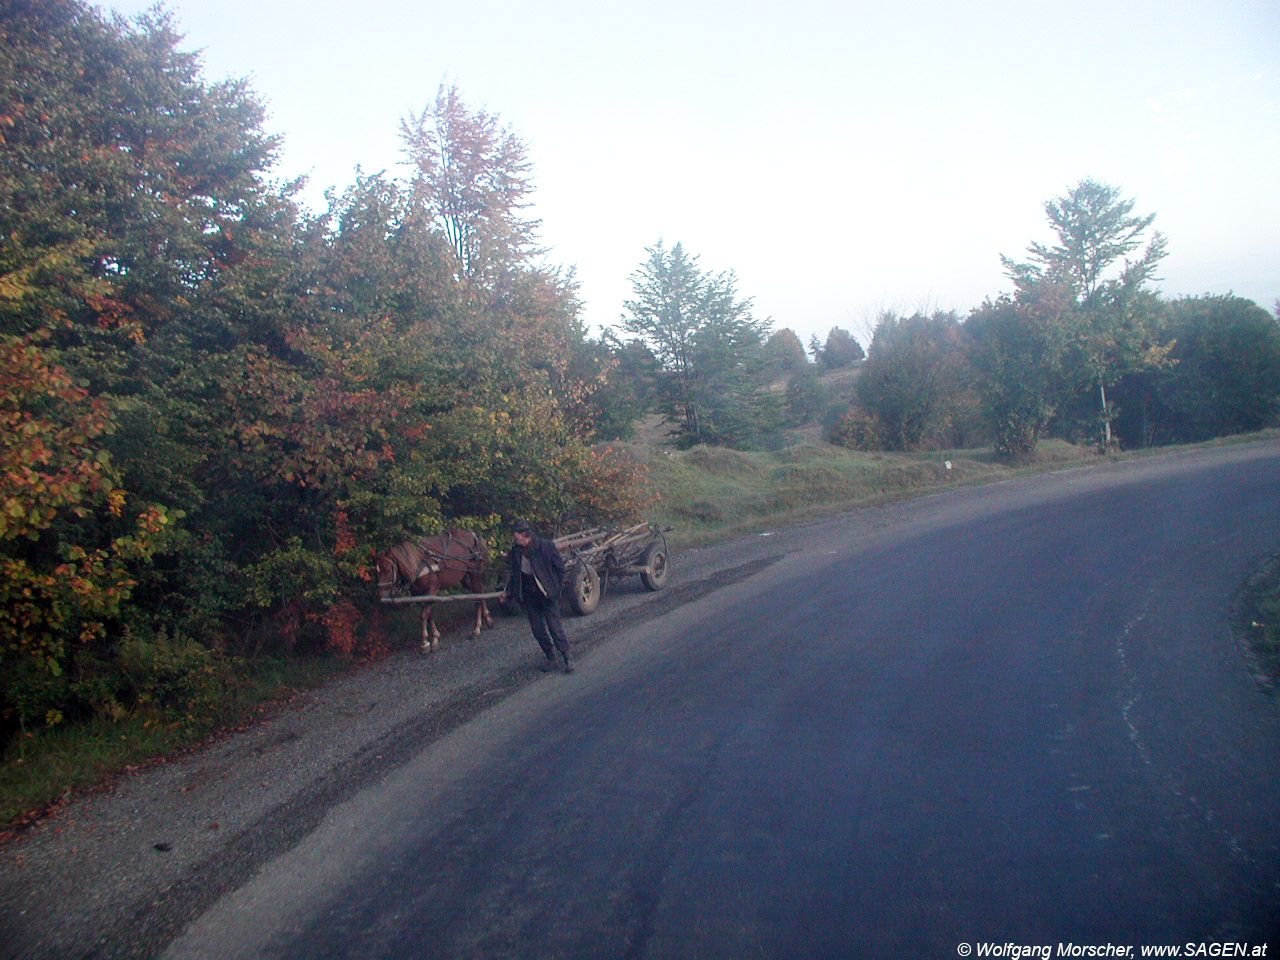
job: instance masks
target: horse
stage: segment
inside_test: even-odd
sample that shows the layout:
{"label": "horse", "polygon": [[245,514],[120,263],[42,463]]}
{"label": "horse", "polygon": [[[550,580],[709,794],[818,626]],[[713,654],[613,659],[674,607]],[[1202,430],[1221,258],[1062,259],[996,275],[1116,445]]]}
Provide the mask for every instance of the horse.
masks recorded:
{"label": "horse", "polygon": [[[380,596],[385,599],[397,594],[436,596],[441,590],[460,585],[470,592],[478,594],[483,592],[483,582],[490,554],[485,540],[474,532],[463,530],[449,530],[444,533],[398,544],[384,554],[375,557],[378,579],[377,584]],[[424,601],[421,605],[422,633],[422,650],[431,653],[439,647],[440,635],[433,618],[433,603]],[[477,601],[475,626],[472,636],[478,638],[483,627],[491,626],[493,621],[484,600]]]}

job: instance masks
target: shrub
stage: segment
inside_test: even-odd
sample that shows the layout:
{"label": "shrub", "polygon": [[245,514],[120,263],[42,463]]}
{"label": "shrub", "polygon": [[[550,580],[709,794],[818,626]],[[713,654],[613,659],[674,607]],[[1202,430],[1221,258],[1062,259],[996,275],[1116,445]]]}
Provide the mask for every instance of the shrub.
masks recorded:
{"label": "shrub", "polygon": [[192,639],[181,635],[171,636],[162,631],[150,638],[130,637],[120,644],[118,666],[133,700],[142,710],[153,710],[172,720],[206,720],[216,716],[228,690],[235,682],[232,662]]}
{"label": "shrub", "polygon": [[878,419],[862,408],[853,407],[840,416],[827,432],[827,439],[833,444],[851,449],[862,450],[873,450],[884,449],[886,442],[884,426]]}

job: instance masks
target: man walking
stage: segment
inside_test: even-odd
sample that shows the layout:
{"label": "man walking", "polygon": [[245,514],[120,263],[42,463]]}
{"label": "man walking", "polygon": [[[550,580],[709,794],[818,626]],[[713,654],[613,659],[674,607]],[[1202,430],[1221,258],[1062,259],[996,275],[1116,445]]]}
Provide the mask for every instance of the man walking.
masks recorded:
{"label": "man walking", "polygon": [[564,560],[553,541],[536,536],[527,521],[518,520],[513,524],[514,544],[509,555],[509,576],[503,599],[517,601],[523,604],[534,636],[546,659],[540,668],[545,672],[554,669],[556,664],[555,651],[559,651],[566,674],[575,670],[560,614],[559,599],[565,576]]}

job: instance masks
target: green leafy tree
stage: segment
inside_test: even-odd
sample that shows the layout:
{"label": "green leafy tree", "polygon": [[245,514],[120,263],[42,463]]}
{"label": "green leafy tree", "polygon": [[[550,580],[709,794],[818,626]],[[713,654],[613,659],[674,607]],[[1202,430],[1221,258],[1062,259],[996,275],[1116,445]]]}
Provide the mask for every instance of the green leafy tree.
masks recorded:
{"label": "green leafy tree", "polygon": [[422,209],[417,195],[379,177],[368,177],[337,197],[307,247],[315,261],[304,264],[309,292],[280,351],[259,343],[245,354],[246,375],[232,397],[227,421],[241,431],[229,441],[238,474],[256,478],[263,529],[279,531],[250,557],[254,591],[247,600],[278,620],[302,613],[298,626],[338,630],[328,643],[344,650],[352,644],[344,608],[367,587],[367,554],[395,540],[459,524],[492,534],[506,517],[521,515],[553,522],[566,513],[605,515],[634,509],[626,488],[617,484],[611,503],[593,478],[617,475],[623,468],[590,452],[578,415],[589,398],[581,391],[596,373],[572,368],[583,349],[574,286],[553,273],[509,263],[499,289],[477,298],[475,281],[457,275],[455,256],[437,220]]}
{"label": "green leafy tree", "polygon": [[1274,423],[1280,408],[1280,325],[1269,313],[1251,301],[1237,296],[1207,296],[1177,299],[1168,305],[1167,317],[1158,334],[1173,344],[1166,364],[1135,372],[1117,386],[1123,413],[1116,424],[1119,437],[1133,445],[1196,441],[1258,429]]}
{"label": "green leafy tree", "polygon": [[1251,301],[1230,295],[1182,298],[1170,304],[1170,321],[1165,335],[1175,344],[1170,354],[1174,391],[1180,409],[1177,417],[1178,439],[1189,440],[1256,430],[1275,423],[1280,409],[1280,325],[1272,315]]}
{"label": "green leafy tree", "polygon": [[1069,294],[1045,282],[1016,298],[1006,295],[977,308],[964,324],[970,365],[975,375],[975,387],[992,423],[996,451],[1005,458],[1018,459],[1030,456],[1056,408],[1056,398],[1060,395],[1061,363],[1065,333],[1063,315],[1071,303]]}
{"label": "green leafy tree", "polygon": [[6,416],[28,433],[10,452],[33,470],[6,492],[9,514],[25,523],[0,542],[6,592],[30,607],[13,622],[3,670],[6,719],[56,716],[113,700],[110,682],[98,682],[91,697],[73,678],[77,662],[119,669],[124,647],[156,634],[155,618],[142,605],[143,595],[162,575],[182,534],[172,524],[188,506],[190,468],[201,461],[207,439],[191,435],[187,425],[198,394],[171,390],[174,379],[197,380],[188,346],[204,333],[177,329],[200,315],[194,306],[209,285],[244,262],[268,194],[259,175],[274,155],[275,141],[261,132],[262,109],[242,83],[204,84],[196,57],[177,50],[178,37],[165,15],[109,21],[75,0],[11,1],[3,4],[0,66],[0,276],[4,277],[0,308],[6,356]]}
{"label": "green leafy tree", "polygon": [[[0,187],[6,201],[0,212],[5,243],[0,255],[0,271],[10,273],[37,266],[47,251],[82,245],[75,267],[36,277],[47,296],[61,295],[58,345],[91,347],[117,342],[119,333],[137,340],[171,318],[173,305],[199,284],[237,260],[246,225],[243,210],[264,192],[258,174],[272,162],[278,141],[260,132],[263,109],[241,81],[203,84],[196,56],[177,50],[179,38],[167,16],[147,14],[134,25],[105,21],[76,0],[7,0],[4,15],[5,42],[0,49],[0,121],[5,143],[0,158]],[[45,310],[20,310],[7,315],[6,328],[43,326],[51,315]],[[90,296],[85,282],[98,282]]]}
{"label": "green leafy tree", "polygon": [[496,120],[467,112],[455,92],[436,104],[450,122],[432,128],[442,156],[465,159],[467,179],[490,191],[487,207],[448,206],[448,191],[424,169],[409,188],[381,176],[361,176],[318,217],[301,217],[290,192],[265,180],[276,142],[261,132],[262,109],[243,82],[206,84],[165,16],[108,20],[76,0],[0,1],[0,421],[0,570],[0,708],[6,728],[89,711],[117,717],[140,705],[180,711],[183,720],[216,700],[225,657],[311,642],[356,655],[376,650],[368,555],[394,538],[461,524],[490,533],[515,514],[551,523],[568,514],[615,521],[639,511],[644,487],[626,460],[590,446],[589,407],[603,372],[590,363],[573,275],[531,264],[531,223],[518,215],[526,186],[503,181],[524,163],[517,140],[493,134]]}
{"label": "green leafy tree", "polygon": [[1045,203],[1045,213],[1058,242],[1050,247],[1036,242],[1028,247],[1029,260],[1020,263],[1001,257],[1020,297],[1037,297],[1037,289],[1048,283],[1055,291],[1068,291],[1072,303],[1064,318],[1069,328],[1064,370],[1095,391],[1103,449],[1112,446],[1112,422],[1116,413],[1107,393],[1127,374],[1146,365],[1161,363],[1166,350],[1152,338],[1161,305],[1147,287],[1167,249],[1162,234],[1153,231],[1141,255],[1132,261],[1127,256],[1142,247],[1155,215],[1133,216],[1134,201],[1123,199],[1119,189],[1086,178],[1063,196]]}
{"label": "green leafy tree", "polygon": [[611,331],[606,330],[590,348],[601,358],[597,361],[602,372],[603,384],[591,395],[591,419],[595,438],[599,440],[629,440],[634,438],[637,423],[654,408],[655,389],[662,370],[658,360],[644,343],[637,339],[622,341]]}
{"label": "green leafy tree", "polygon": [[662,410],[677,427],[678,442],[685,446],[699,443],[744,444],[760,431],[764,402],[758,382],[768,322],[752,317],[752,301],[738,297],[736,278],[732,272],[705,273],[679,243],[669,250],[660,242],[647,250],[648,260],[631,276],[636,299],[627,301],[620,327],[640,340],[661,363],[663,374],[657,389]]}
{"label": "green leafy tree", "polygon": [[811,344],[811,348],[818,363],[828,370],[842,369],[850,366],[856,362],[864,359],[866,355],[862,347],[849,331],[834,326],[829,332],[825,342],[821,343],[814,337]]}
{"label": "green leafy tree", "polygon": [[797,426],[816,419],[825,411],[831,401],[831,389],[822,382],[813,364],[806,365],[794,371],[788,379],[785,397],[785,408],[788,421],[793,425]]}
{"label": "green leafy tree", "polygon": [[770,333],[764,344],[764,360],[765,370],[768,376],[779,376],[792,374],[807,367],[809,363],[804,347],[798,336],[788,327]]}
{"label": "green leafy tree", "polygon": [[955,314],[938,312],[930,316],[917,314],[905,319],[888,313],[881,317],[873,337],[869,354],[857,382],[857,393],[863,407],[883,424],[882,435],[892,449],[909,450],[922,445],[930,427],[944,418],[949,405],[962,389],[966,376],[961,324]]}

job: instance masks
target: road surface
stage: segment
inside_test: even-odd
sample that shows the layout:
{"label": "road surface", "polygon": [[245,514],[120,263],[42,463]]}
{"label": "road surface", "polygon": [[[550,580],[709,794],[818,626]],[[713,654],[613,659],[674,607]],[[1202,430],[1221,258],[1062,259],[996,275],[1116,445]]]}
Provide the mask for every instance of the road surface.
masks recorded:
{"label": "road surface", "polygon": [[1073,472],[822,523],[743,546],[740,575],[664,605],[584,653],[577,673],[529,682],[331,808],[311,831],[211,904],[169,947],[166,958],[562,957],[566,958],[949,957],[980,943],[1134,946],[1213,941],[1275,946],[1280,905],[1280,712],[1252,675],[1227,623],[1241,581],[1280,544],[1280,448],[1270,443]]}

